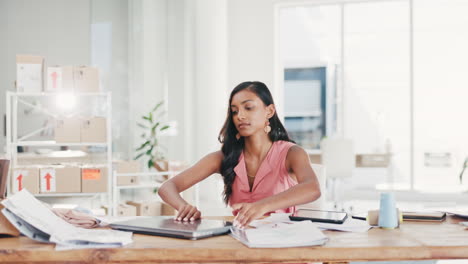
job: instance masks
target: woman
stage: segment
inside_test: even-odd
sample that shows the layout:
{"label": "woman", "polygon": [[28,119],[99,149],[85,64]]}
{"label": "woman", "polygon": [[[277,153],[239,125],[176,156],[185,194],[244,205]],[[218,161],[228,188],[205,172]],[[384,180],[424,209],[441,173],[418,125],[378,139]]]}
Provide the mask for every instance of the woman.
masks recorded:
{"label": "woman", "polygon": [[313,201],[320,197],[320,190],[318,181],[314,172],[311,167],[307,153],[300,147],[293,143],[277,116],[272,96],[266,85],[260,82],[243,82],[233,89],[230,96],[227,117],[223,127],[220,132],[219,139],[222,144],[221,150],[207,155],[194,165],[163,184],[159,190],[160,197],[178,211],[176,219],[183,221],[192,221],[201,217],[201,212],[195,207],[188,203],[178,194],[211,175],[217,173],[221,174],[225,183],[224,194],[224,201],[231,206],[236,217],[234,222],[236,226],[243,227],[247,225],[253,220],[274,212],[294,212],[295,206]]}

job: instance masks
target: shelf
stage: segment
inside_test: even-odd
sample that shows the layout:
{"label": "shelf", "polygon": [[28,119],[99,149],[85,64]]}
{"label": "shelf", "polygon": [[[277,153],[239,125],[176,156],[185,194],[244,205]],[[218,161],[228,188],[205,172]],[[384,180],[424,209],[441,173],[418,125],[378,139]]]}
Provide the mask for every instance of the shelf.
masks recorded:
{"label": "shelf", "polygon": [[19,141],[21,142],[16,142],[10,143],[14,146],[107,146],[107,143],[93,143],[89,142],[71,143],[58,143],[54,141]]}
{"label": "shelf", "polygon": [[77,96],[107,96],[108,94],[107,92],[95,93],[84,93],[64,92],[45,92],[33,93],[29,93],[19,92],[9,91],[9,93],[15,96],[21,97],[40,97],[55,96],[63,94],[71,94]]}
{"label": "shelf", "polygon": [[117,189],[136,189],[153,188],[161,187],[162,183],[150,183],[152,184],[148,184],[132,185],[120,186],[116,186]]}
{"label": "shelf", "polygon": [[[36,151],[38,155],[31,152],[28,157],[39,158],[32,161],[29,166],[45,164],[50,165],[44,158],[66,158],[71,161],[82,162],[84,157],[90,153],[99,152],[99,163],[93,160],[94,165],[107,168],[108,177],[104,183],[108,191],[95,193],[65,193],[61,192],[57,193],[42,193],[34,195],[38,198],[60,199],[76,197],[77,199],[88,200],[99,199],[101,204],[105,204],[109,205],[113,203],[112,166],[112,128],[110,125],[112,122],[112,94],[110,91],[86,93],[72,92],[27,92],[7,91],[6,102],[6,135],[7,155],[11,160],[11,167],[14,168],[18,166],[18,160],[22,161],[21,158],[25,158],[22,153],[18,153],[17,146],[25,146],[50,149],[56,149],[61,146],[74,148],[85,147],[90,147],[89,151],[80,153],[57,153],[57,151]],[[93,110],[94,105],[98,103],[102,108],[102,114],[106,119],[106,135],[107,140],[104,142],[56,142],[52,137],[47,140],[38,140],[31,137],[46,129],[53,128],[53,124],[50,124],[45,127],[33,124],[27,129],[33,131],[19,138],[25,128],[19,129],[18,124],[22,115],[18,114],[20,104],[39,111],[43,115],[55,118],[63,118],[50,104],[34,104],[30,101],[50,99],[64,95],[70,95],[85,101],[92,99],[85,107],[87,109],[76,109],[69,114],[75,115],[81,113],[85,110]],[[11,196],[12,182],[12,177],[9,177],[7,185],[7,193]],[[53,156],[56,154],[70,154],[66,155]],[[90,206],[95,206],[94,201]],[[103,152],[106,156],[100,156]],[[108,213],[113,213],[111,209]],[[33,125],[35,130],[32,130]]]}
{"label": "shelf", "polygon": [[115,176],[119,177],[130,176],[161,176],[168,175],[176,173],[177,172],[171,171],[168,171],[164,172],[149,172],[131,173],[115,173]]}
{"label": "shelf", "polygon": [[35,197],[60,197],[77,196],[94,196],[104,194],[106,194],[106,192],[102,192],[104,193],[48,193],[34,194]]}

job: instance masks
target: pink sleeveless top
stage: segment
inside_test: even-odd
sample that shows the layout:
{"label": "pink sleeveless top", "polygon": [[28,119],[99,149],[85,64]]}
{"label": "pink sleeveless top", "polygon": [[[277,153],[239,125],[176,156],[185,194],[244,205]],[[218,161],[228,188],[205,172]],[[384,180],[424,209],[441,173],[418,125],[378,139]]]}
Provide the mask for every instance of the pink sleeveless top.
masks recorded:
{"label": "pink sleeveless top", "polygon": [[[297,182],[289,176],[285,164],[288,151],[294,143],[283,141],[274,142],[262,163],[261,163],[254,180],[252,191],[250,189],[245,161],[243,152],[240,156],[238,165],[234,169],[236,176],[232,186],[232,193],[229,200],[229,205],[240,203],[251,203],[282,192],[297,184]],[[295,206],[274,211],[277,213],[291,213],[295,211]],[[237,211],[233,211],[233,215],[237,215]],[[268,212],[267,214],[274,213],[272,212]]]}

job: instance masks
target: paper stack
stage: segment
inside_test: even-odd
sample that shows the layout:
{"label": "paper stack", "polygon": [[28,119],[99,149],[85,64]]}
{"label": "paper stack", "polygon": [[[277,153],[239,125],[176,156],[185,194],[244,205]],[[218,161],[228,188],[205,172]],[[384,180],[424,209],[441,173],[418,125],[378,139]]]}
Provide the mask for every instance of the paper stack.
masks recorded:
{"label": "paper stack", "polygon": [[118,247],[128,244],[132,242],[132,233],[114,230],[92,229],[86,229],[73,226],[54,214],[52,211],[39,201],[25,189],[8,198],[2,201],[5,208],[2,211],[6,218],[24,235],[36,241],[50,243],[56,243],[56,249],[59,250],[85,248]]}
{"label": "paper stack", "polygon": [[[350,232],[366,232],[372,227],[365,221],[349,218],[342,224],[337,224],[317,222],[313,222],[316,227],[322,230],[330,230]],[[271,227],[277,224],[286,224],[297,223],[297,221],[292,221],[288,218],[290,214],[284,213],[272,213],[269,217],[259,220],[255,220],[250,223],[250,227],[251,226],[258,228]],[[303,222],[311,222],[307,220],[302,221]]]}
{"label": "paper stack", "polygon": [[315,225],[315,224],[309,221],[301,221],[303,222],[285,223],[277,223],[272,226],[263,226],[259,228],[241,229],[235,227],[231,227],[231,236],[238,240],[247,246],[253,248],[274,248],[295,247],[312,246],[323,245],[328,239]]}
{"label": "paper stack", "polygon": [[343,224],[339,224],[325,223],[315,222],[318,228],[326,230],[344,231],[347,232],[360,232],[358,233],[366,232],[371,228],[372,228],[367,222],[367,221],[352,219],[353,218],[348,218]]}

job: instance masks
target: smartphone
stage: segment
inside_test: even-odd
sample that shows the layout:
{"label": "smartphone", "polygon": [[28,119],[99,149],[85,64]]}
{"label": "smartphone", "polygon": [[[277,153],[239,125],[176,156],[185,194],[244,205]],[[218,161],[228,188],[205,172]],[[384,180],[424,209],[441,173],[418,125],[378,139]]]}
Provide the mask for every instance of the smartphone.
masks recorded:
{"label": "smartphone", "polygon": [[347,212],[331,211],[318,210],[306,209],[300,209],[295,212],[295,213],[290,216],[289,215],[290,220],[296,221],[309,220],[315,222],[320,222],[338,224],[342,224],[347,218]]}

